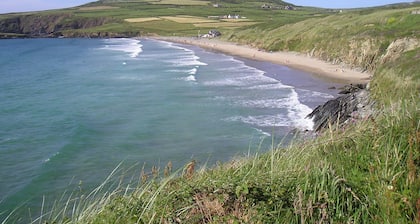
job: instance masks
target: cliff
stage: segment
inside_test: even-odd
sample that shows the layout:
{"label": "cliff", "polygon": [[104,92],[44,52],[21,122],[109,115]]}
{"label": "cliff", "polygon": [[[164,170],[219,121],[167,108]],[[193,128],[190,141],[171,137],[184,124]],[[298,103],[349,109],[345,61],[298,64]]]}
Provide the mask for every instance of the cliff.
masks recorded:
{"label": "cliff", "polygon": [[71,13],[55,13],[53,14],[39,14],[16,16],[0,20],[0,34],[3,33],[2,38],[12,37],[18,35],[25,37],[57,37],[61,36],[76,37],[111,37],[118,36],[120,35],[107,32],[102,32],[83,33],[76,31],[79,30],[101,26],[109,23],[116,22],[116,19],[104,17],[78,17]]}

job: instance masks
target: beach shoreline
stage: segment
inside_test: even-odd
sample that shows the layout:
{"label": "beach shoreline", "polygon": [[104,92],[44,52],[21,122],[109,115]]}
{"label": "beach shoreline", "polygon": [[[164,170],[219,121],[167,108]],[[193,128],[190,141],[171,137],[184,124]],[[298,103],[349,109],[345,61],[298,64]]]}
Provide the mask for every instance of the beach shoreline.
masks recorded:
{"label": "beach shoreline", "polygon": [[230,42],[213,39],[190,37],[172,37],[158,36],[156,37],[150,37],[153,39],[196,46],[210,50],[217,51],[231,55],[259,61],[264,61],[282,65],[308,72],[314,75],[336,80],[347,84],[354,83],[368,83],[373,75],[366,72],[357,71],[344,66],[333,64],[295,52],[268,52],[245,45],[241,45]]}

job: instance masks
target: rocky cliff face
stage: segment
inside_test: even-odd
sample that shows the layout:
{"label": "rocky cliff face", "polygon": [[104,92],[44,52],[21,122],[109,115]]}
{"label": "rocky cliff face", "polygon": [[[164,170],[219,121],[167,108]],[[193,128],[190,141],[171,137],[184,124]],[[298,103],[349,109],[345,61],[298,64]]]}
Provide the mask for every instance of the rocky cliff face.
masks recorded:
{"label": "rocky cliff face", "polygon": [[0,33],[24,34],[27,37],[55,37],[63,35],[63,31],[69,30],[73,30],[84,29],[103,25],[110,22],[115,21],[111,18],[88,18],[76,17],[71,14],[50,14],[48,15],[31,15],[19,16],[6,19],[0,21]]}
{"label": "rocky cliff face", "polygon": [[398,39],[392,42],[387,48],[385,54],[383,54],[380,60],[380,63],[386,63],[390,61],[393,61],[399,57],[405,52],[413,50],[419,47],[420,47],[420,42],[419,40],[414,38],[407,37],[402,39]]}
{"label": "rocky cliff face", "polygon": [[373,107],[374,103],[371,99],[370,101],[369,92],[365,85],[349,85],[341,92],[342,96],[331,100],[322,105],[315,108],[312,113],[309,114],[308,117],[313,119],[314,123],[313,129],[316,131],[321,131],[321,130],[329,127],[330,125],[335,126],[342,126],[347,123],[356,121],[361,119],[365,119],[371,116],[374,112]]}

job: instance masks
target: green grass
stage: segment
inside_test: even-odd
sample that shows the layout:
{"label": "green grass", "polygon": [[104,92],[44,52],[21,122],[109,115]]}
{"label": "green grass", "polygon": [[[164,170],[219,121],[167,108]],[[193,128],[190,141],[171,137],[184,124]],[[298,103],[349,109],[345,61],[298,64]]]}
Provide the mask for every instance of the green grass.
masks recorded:
{"label": "green grass", "polygon": [[[374,72],[374,77],[370,84],[372,96],[377,110],[375,116],[349,125],[345,128],[332,126],[310,141],[297,140],[286,147],[275,146],[267,153],[254,155],[246,158],[235,158],[231,162],[206,169],[194,170],[194,163],[187,164],[184,169],[171,173],[169,164],[163,171],[154,169],[149,172],[139,169],[139,177],[129,179],[123,175],[124,171],[117,168],[103,184],[89,194],[78,192],[67,194],[52,208],[44,208],[42,216],[32,221],[39,223],[252,223],[415,223],[419,221],[420,177],[420,52],[419,46],[385,62],[381,60],[390,44],[397,39],[409,38],[419,40],[420,16],[409,13],[418,6],[400,6],[362,10],[353,10],[340,14],[307,8],[295,11],[264,11],[254,8],[258,3],[237,4],[224,2],[225,8],[219,10],[202,6],[162,7],[138,2],[112,1],[111,6],[119,6],[119,10],[92,12],[74,12],[77,17],[112,17],[117,21],[127,18],[185,15],[205,17],[206,14],[221,14],[231,11],[237,11],[260,24],[231,30],[224,30],[224,39],[271,50],[288,50],[311,54],[322,59],[350,65]],[[115,22],[84,30],[73,30],[67,32],[131,32],[184,35],[193,35],[197,33],[192,24],[183,24],[162,20],[136,24]],[[13,222],[13,213],[5,223]]]}
{"label": "green grass", "polygon": [[334,60],[362,68],[364,70],[374,71],[380,60],[380,56],[391,42],[399,38],[405,37],[418,38],[420,35],[420,30],[418,24],[420,24],[420,16],[411,14],[411,11],[419,7],[411,7],[413,8],[370,10],[366,15],[363,10],[345,12],[328,16],[321,16],[321,18],[313,18],[300,21],[287,24],[280,24],[285,21],[279,21],[279,26],[266,26],[258,24],[253,27],[244,29],[240,31],[235,30],[226,34],[224,38],[235,42],[239,42],[272,51],[284,50],[310,53],[317,57],[327,61],[334,61]]}
{"label": "green grass", "polygon": [[[316,14],[323,16],[330,14],[325,10],[318,10],[303,8],[295,11],[277,10],[267,10],[261,9],[262,2],[242,1],[240,3],[232,1],[224,1],[220,2],[222,7],[216,8],[204,1],[161,1],[137,0],[135,1],[101,1],[88,4],[83,6],[60,10],[53,10],[36,13],[26,13],[18,14],[0,15],[0,20],[3,19],[24,16],[33,16],[35,19],[41,16],[44,21],[48,21],[59,24],[65,23],[70,24],[74,22],[106,18],[108,21],[105,26],[91,27],[85,30],[80,29],[76,32],[70,29],[59,30],[63,33],[78,33],[83,34],[99,32],[119,32],[124,34],[129,33],[142,33],[142,35],[153,34],[168,35],[170,31],[167,27],[174,27],[179,35],[187,35],[196,34],[199,28],[196,28],[195,32],[191,31],[191,27],[174,24],[170,21],[161,22],[154,27],[150,24],[138,25],[135,28],[140,32],[132,32],[133,27],[126,24],[123,19],[132,18],[156,17],[184,15],[195,16],[205,18],[209,16],[219,16],[231,14],[238,14],[258,23],[264,24],[264,26],[278,26],[310,18]],[[64,20],[58,20],[52,21],[49,16],[68,14],[69,16]],[[281,1],[272,1],[270,4],[274,6],[281,6],[285,4]],[[20,25],[29,29],[32,25],[28,22]],[[225,28],[221,27],[220,30],[224,32],[232,29],[232,27]],[[96,7],[95,10],[86,10],[87,7]],[[237,27],[243,29],[243,27],[239,26]]]}

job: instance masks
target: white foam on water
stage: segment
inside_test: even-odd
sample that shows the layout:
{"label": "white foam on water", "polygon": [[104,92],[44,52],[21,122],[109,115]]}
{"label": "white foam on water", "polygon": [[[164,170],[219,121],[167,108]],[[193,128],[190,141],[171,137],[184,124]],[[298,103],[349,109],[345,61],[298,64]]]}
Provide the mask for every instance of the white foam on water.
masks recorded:
{"label": "white foam on water", "polygon": [[291,126],[291,123],[292,124],[290,119],[281,114],[277,114],[275,115],[268,115],[248,116],[235,116],[223,119],[223,121],[232,122],[240,122],[253,125],[260,127],[270,127]]}
{"label": "white foam on water", "polygon": [[184,54],[174,55],[174,59],[171,59],[167,61],[169,63],[173,65],[174,66],[179,67],[190,66],[194,66],[203,65],[201,66],[208,65],[205,63],[198,60],[201,58],[195,55],[194,56],[194,52],[191,52],[191,54]]}
{"label": "white foam on water", "polygon": [[[275,84],[279,83],[279,82],[263,75],[264,74],[266,74],[262,71],[258,70],[256,70],[254,74],[246,75],[226,76],[221,79],[211,81],[207,81],[203,83],[204,85],[211,86],[228,86],[241,87],[252,88],[256,86],[263,85],[271,84]],[[239,74],[243,71],[238,71]]]}
{"label": "white foam on water", "polygon": [[233,61],[233,66],[225,67],[221,67],[220,69],[216,69],[222,74],[226,73],[226,75],[217,79],[207,81],[202,84],[212,86],[230,86],[239,87],[247,89],[273,89],[288,88],[288,86],[283,85],[281,82],[273,78],[267,77],[265,72],[256,68],[247,65],[243,62],[235,59],[228,58],[228,61]]}
{"label": "white foam on water", "polygon": [[303,94],[302,97],[309,98],[309,97],[314,98],[318,98],[331,99],[336,98],[332,95],[327,93],[325,93],[314,91],[303,89],[299,89],[299,93],[300,92]]}
{"label": "white foam on water", "polygon": [[263,131],[263,130],[256,128],[253,129],[255,130],[261,135],[265,137],[269,137],[272,135],[268,133]]}
{"label": "white foam on water", "polygon": [[288,98],[281,98],[277,99],[267,99],[247,100],[240,100],[234,103],[240,106],[252,108],[264,108],[279,109],[284,108],[286,109],[290,107],[291,105],[290,99]]}
{"label": "white foam on water", "polygon": [[186,81],[190,81],[195,82],[196,81],[196,77],[194,75],[190,75],[186,77],[184,77],[185,82]]}
{"label": "white foam on water", "polygon": [[272,90],[285,89],[289,89],[293,88],[293,87],[286,85],[285,85],[280,82],[276,82],[278,83],[268,84],[263,84],[254,86],[246,87],[246,89],[251,90]]}
{"label": "white foam on water", "polygon": [[261,98],[253,100],[243,99],[238,99],[233,102],[234,105],[238,105],[242,107],[254,108],[269,109],[282,109],[288,112],[285,114],[266,115],[250,116],[237,116],[226,119],[229,121],[237,121],[262,127],[266,127],[289,126],[303,130],[313,130],[313,120],[305,117],[312,112],[311,108],[303,104],[299,101],[299,97],[296,91],[292,87],[287,97],[281,98],[273,98],[269,99]]}
{"label": "white foam on water", "polygon": [[106,39],[102,41],[104,41],[106,45],[100,49],[106,50],[119,51],[123,52],[128,53],[131,58],[136,58],[142,51],[142,46],[140,43],[141,41],[136,39],[124,38],[114,38],[110,39]]}
{"label": "white foam on water", "polygon": [[55,153],[51,156],[43,161],[45,163],[49,162],[50,160],[60,154],[61,153],[57,152]]}
{"label": "white foam on water", "polygon": [[174,43],[163,41],[159,41],[162,45],[166,47],[181,50],[183,51],[177,53],[173,55],[173,59],[168,60],[167,62],[168,62],[175,66],[179,67],[186,66],[190,66],[207,65],[206,63],[199,61],[200,57],[196,56],[194,51],[174,44]]}
{"label": "white foam on water", "polygon": [[312,130],[313,128],[313,123],[312,119],[307,118],[307,115],[311,113],[312,109],[309,107],[303,104],[299,101],[299,97],[297,93],[293,88],[289,96],[288,118],[291,120],[293,125],[292,126],[302,130]]}
{"label": "white foam on water", "polygon": [[[216,69],[221,75],[215,76],[215,79],[205,81],[201,84],[208,86],[236,87],[240,90],[250,90],[254,91],[265,90],[278,90],[282,89],[287,90],[290,94],[282,98],[266,98],[262,96],[255,99],[242,99],[232,100],[233,104],[244,107],[257,108],[280,109],[287,111],[286,114],[272,114],[249,116],[236,116],[225,119],[227,121],[237,121],[261,127],[290,126],[301,129],[312,129],[313,123],[311,119],[305,118],[312,110],[307,106],[300,102],[298,94],[292,86],[285,85],[276,79],[266,76],[264,71],[258,69],[247,65],[242,61],[230,56],[225,56],[225,60],[229,62],[230,66],[222,66]],[[177,55],[170,62],[177,66],[199,66],[199,57],[195,55],[193,51],[174,44],[169,42],[161,42],[167,46],[183,50]],[[192,69],[187,73],[191,76],[184,77],[183,80],[190,81],[196,81],[195,75],[197,69]]]}
{"label": "white foam on water", "polygon": [[196,67],[188,71],[188,74],[195,75],[197,72],[197,67],[199,66],[196,66]]}

